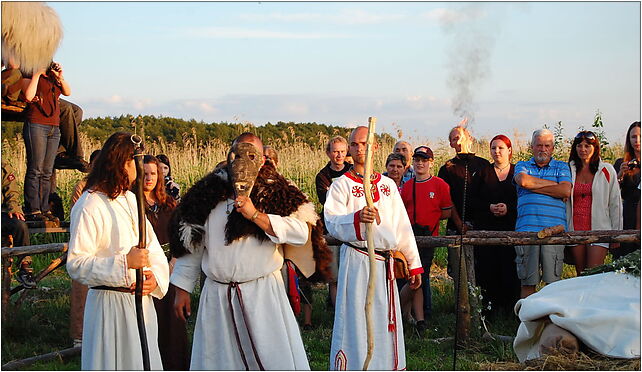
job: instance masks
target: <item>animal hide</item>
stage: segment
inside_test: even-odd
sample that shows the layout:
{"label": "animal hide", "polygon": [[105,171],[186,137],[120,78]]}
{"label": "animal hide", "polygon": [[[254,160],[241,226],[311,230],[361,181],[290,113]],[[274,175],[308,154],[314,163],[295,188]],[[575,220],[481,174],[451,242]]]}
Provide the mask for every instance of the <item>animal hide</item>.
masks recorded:
{"label": "animal hide", "polygon": [[5,65],[11,60],[20,65],[20,69],[25,76],[32,76],[34,72],[48,67],[51,62],[63,36],[62,26],[58,15],[52,8],[41,2],[11,2],[3,1],[1,5],[2,15],[2,59]]}
{"label": "animal hide", "polygon": [[[328,279],[332,276],[329,266],[333,254],[327,246],[323,233],[323,223],[314,211],[314,206],[302,192],[276,171],[272,163],[266,163],[260,170],[251,193],[250,198],[257,209],[264,213],[297,218],[308,223],[311,229],[311,240],[316,271],[322,278]],[[223,202],[234,195],[227,168],[223,167],[212,172],[193,185],[182,198],[181,204],[175,209],[170,222],[170,248],[173,257],[179,257],[203,248],[204,225],[211,211],[219,203]],[[263,242],[269,239],[263,230],[234,210],[229,214],[225,229],[225,244],[229,244],[240,238],[251,236]]]}

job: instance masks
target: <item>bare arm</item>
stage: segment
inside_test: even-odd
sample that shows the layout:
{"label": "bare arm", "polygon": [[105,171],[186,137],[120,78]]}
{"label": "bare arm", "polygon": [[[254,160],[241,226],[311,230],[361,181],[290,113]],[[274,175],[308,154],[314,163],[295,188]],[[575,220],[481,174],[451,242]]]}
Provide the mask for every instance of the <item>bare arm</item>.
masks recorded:
{"label": "bare arm", "polygon": [[451,207],[447,209],[442,209],[441,212],[440,220],[443,219],[447,219],[451,217],[453,208]]}
{"label": "bare arm", "polygon": [[241,213],[245,218],[253,222],[266,233],[272,236],[276,236],[269,218],[267,214],[259,212],[254,206],[251,199],[243,196],[238,196],[235,201],[237,212]]}
{"label": "bare arm", "polygon": [[56,64],[56,68],[51,70],[51,72],[58,83],[61,89],[61,93],[65,96],[69,96],[71,93],[71,89],[69,85],[66,81],[63,76],[63,72],[62,67],[60,64]]}
{"label": "bare arm", "polygon": [[535,190],[543,187],[552,186],[558,185],[558,183],[553,181],[543,179],[529,175],[525,173],[519,173],[514,176],[514,180],[516,184],[526,189],[536,192]]}
{"label": "bare arm", "polygon": [[36,95],[39,78],[43,71],[40,71],[33,74],[32,78],[28,79],[28,78],[23,79],[23,90],[25,97],[26,101],[31,102]]}
{"label": "bare arm", "polygon": [[566,181],[564,181],[557,184],[556,182],[554,185],[541,187],[530,191],[537,193],[550,196],[556,198],[562,199],[570,197],[572,189],[572,184]]}

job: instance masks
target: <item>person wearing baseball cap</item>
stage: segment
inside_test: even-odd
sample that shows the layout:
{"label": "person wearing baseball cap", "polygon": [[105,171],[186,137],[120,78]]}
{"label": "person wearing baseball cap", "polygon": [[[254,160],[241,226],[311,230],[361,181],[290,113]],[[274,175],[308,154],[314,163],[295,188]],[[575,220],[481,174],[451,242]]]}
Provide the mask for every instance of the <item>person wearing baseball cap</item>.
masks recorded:
{"label": "person wearing baseball cap", "polygon": [[[412,157],[415,176],[405,183],[401,191],[401,196],[412,224],[414,236],[435,236],[439,234],[439,221],[450,217],[453,204],[450,195],[450,188],[446,182],[440,178],[432,175],[432,168],[434,164],[434,158],[433,151],[427,146],[419,146],[414,151]],[[430,268],[434,254],[434,248],[420,248],[419,253],[424,266],[424,272],[422,279],[422,290],[411,290],[409,286],[405,285],[400,296],[402,304],[409,304],[412,299],[412,308],[416,321],[415,330],[422,338],[426,328],[425,318],[430,317],[432,309],[430,283]]]}

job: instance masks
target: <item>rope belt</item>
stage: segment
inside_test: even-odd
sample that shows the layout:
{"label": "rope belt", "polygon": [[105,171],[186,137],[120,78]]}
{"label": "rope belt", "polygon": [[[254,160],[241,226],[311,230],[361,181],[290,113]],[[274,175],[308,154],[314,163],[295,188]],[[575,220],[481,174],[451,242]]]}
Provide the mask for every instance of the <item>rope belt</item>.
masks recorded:
{"label": "rope belt", "polygon": [[90,287],[90,289],[99,290],[104,290],[120,292],[127,293],[132,293],[133,295],[133,291],[130,288],[126,287],[113,287],[102,285],[98,286]]}
{"label": "rope belt", "polygon": [[[396,286],[394,271],[394,260],[390,251],[388,250],[375,250],[375,254],[376,254],[384,258],[386,278],[385,276],[388,302],[388,331],[393,333],[393,343],[394,365],[393,369],[397,370],[398,366],[397,339],[397,329],[396,325],[397,321],[395,302],[395,284]],[[343,242],[348,246],[362,252],[368,253],[367,248],[356,246],[347,242]]]}
{"label": "rope belt", "polygon": [[247,320],[247,316],[243,300],[240,284],[248,283],[246,282],[222,282],[212,279],[214,281],[220,284],[226,285],[228,286],[227,293],[229,309],[231,315],[234,328],[234,333],[242,360],[246,370],[250,370],[241,342],[232,300],[232,291],[236,293],[241,311],[242,318],[247,330],[248,335],[252,349],[253,354],[261,371],[265,370],[260,359],[254,343],[251,330]]}

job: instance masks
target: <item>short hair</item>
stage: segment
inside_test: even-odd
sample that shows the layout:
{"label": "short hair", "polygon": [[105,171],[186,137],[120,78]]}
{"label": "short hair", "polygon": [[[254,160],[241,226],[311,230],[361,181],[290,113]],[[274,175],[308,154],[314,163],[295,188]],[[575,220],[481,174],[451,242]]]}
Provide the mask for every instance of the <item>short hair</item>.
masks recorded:
{"label": "short hair", "polygon": [[405,167],[406,165],[406,157],[400,153],[396,152],[395,152],[388,154],[385,165],[388,166],[388,164],[392,161],[397,160],[401,161],[403,166]]}
{"label": "short hair", "polygon": [[244,143],[256,141],[260,144],[260,148],[256,149],[262,152],[263,152],[263,143],[261,139],[256,135],[253,133],[249,132],[245,132],[241,134],[238,137],[233,140],[232,145],[233,146],[238,143],[244,142]]}
{"label": "short hair", "polygon": [[[507,148],[512,150],[512,146],[511,140],[506,136],[502,134],[501,134],[494,136],[489,143],[489,147],[492,145],[493,141],[498,140],[502,141],[503,142],[506,144]],[[511,150],[511,154],[509,156],[509,161],[512,157],[512,152]]]}
{"label": "short hair", "polygon": [[410,150],[411,146],[409,142],[402,140],[400,140],[398,141],[394,144],[393,148],[394,148],[398,147],[396,146],[403,143],[404,145],[405,143]]}
{"label": "short hair", "polygon": [[336,137],[332,137],[328,142],[326,146],[326,152],[330,152],[331,150],[332,144],[340,142],[345,144],[347,150],[348,144],[348,143],[346,139],[344,137],[340,136],[334,136]]}
{"label": "short hair", "polygon": [[554,134],[550,130],[545,128],[541,128],[533,132],[531,140],[531,143],[534,143],[536,138],[544,136],[550,136],[554,137]]}
{"label": "short hair", "polygon": [[466,136],[471,139],[473,139],[473,138],[470,132],[467,127],[461,125],[457,125],[450,130],[448,138],[450,141],[450,136],[453,131],[456,130],[461,130],[464,134]]}

